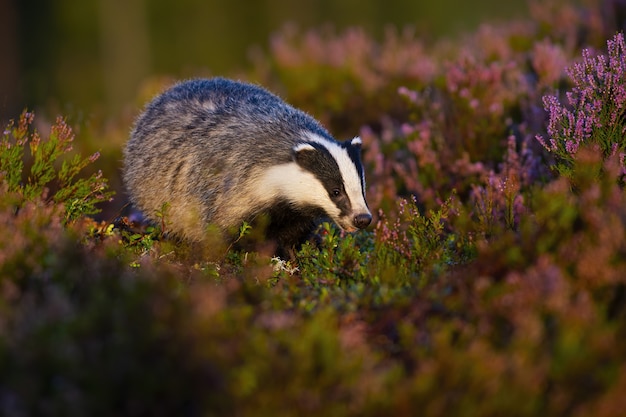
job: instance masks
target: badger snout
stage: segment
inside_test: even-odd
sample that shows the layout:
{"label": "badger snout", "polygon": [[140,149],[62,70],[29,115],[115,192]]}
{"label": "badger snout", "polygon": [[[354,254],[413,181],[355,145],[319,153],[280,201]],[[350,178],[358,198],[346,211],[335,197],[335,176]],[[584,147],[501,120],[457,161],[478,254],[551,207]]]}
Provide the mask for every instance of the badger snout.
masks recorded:
{"label": "badger snout", "polygon": [[353,222],[354,226],[360,229],[362,229],[366,227],[371,223],[372,219],[372,217],[370,213],[363,213],[356,215],[353,220]]}

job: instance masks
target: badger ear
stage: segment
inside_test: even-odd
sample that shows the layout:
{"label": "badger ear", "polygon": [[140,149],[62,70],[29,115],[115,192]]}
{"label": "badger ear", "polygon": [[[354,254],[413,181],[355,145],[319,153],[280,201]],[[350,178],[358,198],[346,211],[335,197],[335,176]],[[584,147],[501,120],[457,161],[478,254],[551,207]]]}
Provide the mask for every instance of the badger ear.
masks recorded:
{"label": "badger ear", "polygon": [[293,148],[294,153],[297,154],[301,152],[315,151],[315,147],[308,143],[300,143],[296,145]]}
{"label": "badger ear", "polygon": [[362,142],[361,138],[357,136],[358,137],[354,137],[350,142],[350,145],[357,147],[361,147],[362,143]]}
{"label": "badger ear", "polygon": [[295,145],[292,149],[293,160],[302,166],[307,167],[311,165],[311,161],[315,158],[316,152],[316,148],[308,143],[302,143]]}

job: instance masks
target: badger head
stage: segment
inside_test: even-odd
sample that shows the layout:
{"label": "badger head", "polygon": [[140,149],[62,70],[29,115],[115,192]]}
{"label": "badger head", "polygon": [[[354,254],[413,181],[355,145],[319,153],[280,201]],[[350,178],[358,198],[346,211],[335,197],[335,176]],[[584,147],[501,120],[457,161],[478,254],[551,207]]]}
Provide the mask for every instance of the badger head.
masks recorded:
{"label": "badger head", "polygon": [[296,204],[312,206],[322,210],[342,229],[350,232],[367,227],[371,223],[372,217],[365,199],[365,182],[363,169],[360,158],[361,148],[361,139],[357,137],[344,142],[336,142],[315,134],[307,133],[302,142],[294,146],[292,150],[292,156],[297,169],[290,181],[294,186],[291,190],[290,200]]}

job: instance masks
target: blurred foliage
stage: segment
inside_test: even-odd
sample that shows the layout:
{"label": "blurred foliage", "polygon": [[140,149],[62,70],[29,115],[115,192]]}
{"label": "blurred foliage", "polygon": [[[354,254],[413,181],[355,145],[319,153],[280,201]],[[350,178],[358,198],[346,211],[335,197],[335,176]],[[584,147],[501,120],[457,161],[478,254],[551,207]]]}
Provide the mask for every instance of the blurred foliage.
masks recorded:
{"label": "blurred foliage", "polygon": [[[78,177],[85,168],[99,158],[99,153],[95,153],[85,159],[76,153],[72,159],[62,157],[71,152],[74,135],[72,130],[61,117],[51,126],[48,138],[42,138],[37,130],[30,130],[35,114],[24,111],[17,124],[13,121],[9,122],[0,140],[0,174],[7,193],[16,195],[15,210],[20,210],[24,203],[42,198],[58,205],[63,205],[64,211],[63,221],[67,223],[83,216],[99,213],[96,204],[109,200],[113,193],[107,190],[107,182],[100,171],[87,178]],[[25,153],[27,144],[29,153]],[[25,169],[25,162],[30,166]]]}
{"label": "blurred foliage", "polygon": [[[580,61],[584,47],[604,48],[617,27],[596,4],[582,9],[562,1],[531,4],[532,19],[484,26],[460,39],[425,48],[412,33],[390,32],[379,42],[362,30],[332,31],[287,29],[275,36],[268,53],[257,55],[251,77],[282,93],[291,103],[320,115],[334,132],[361,132],[370,206],[379,212],[373,229],[348,236],[323,223],[315,238],[288,261],[228,246],[203,248],[167,239],[167,209],[162,223],[144,228],[128,219],[99,223],[83,215],[67,224],[60,206],[39,192],[20,200],[26,180],[13,144],[1,150],[0,239],[0,415],[122,415],[236,415],[429,416],[570,415],[621,416],[626,379],[626,195],[617,179],[622,171],[620,155],[585,145],[572,154],[571,170],[566,177],[551,169],[555,159],[535,137],[548,134],[549,116],[543,110],[542,97],[573,87],[564,69]],[[121,140],[129,119],[101,134]],[[99,133],[85,128],[80,136],[89,148]],[[154,79],[145,82],[156,90],[168,80]],[[240,237],[256,231],[242,227]]]}
{"label": "blurred foliage", "polygon": [[[468,6],[463,0],[448,0],[437,2],[409,2],[402,0],[341,0],[303,0],[296,3],[284,0],[262,0],[253,2],[241,0],[183,0],[175,2],[164,0],[97,0],[93,1],[59,0],[53,3],[43,0],[35,0],[28,2],[8,1],[5,16],[15,15],[16,33],[6,39],[17,44],[13,49],[18,56],[5,57],[18,66],[15,71],[18,78],[10,81],[18,85],[16,103],[8,103],[9,108],[0,107],[0,122],[4,122],[3,111],[16,112],[25,107],[41,106],[77,116],[95,111],[115,116],[128,108],[142,81],[151,74],[169,74],[181,78],[202,74],[222,75],[246,68],[253,50],[264,47],[269,36],[287,23],[308,28],[329,24],[339,29],[355,26],[363,27],[376,37],[382,36],[386,26],[411,26],[430,38],[453,34],[476,26],[485,17],[511,17],[524,11],[524,0],[505,3],[497,0],[479,0]],[[457,14],[450,16],[448,10],[456,10]]]}

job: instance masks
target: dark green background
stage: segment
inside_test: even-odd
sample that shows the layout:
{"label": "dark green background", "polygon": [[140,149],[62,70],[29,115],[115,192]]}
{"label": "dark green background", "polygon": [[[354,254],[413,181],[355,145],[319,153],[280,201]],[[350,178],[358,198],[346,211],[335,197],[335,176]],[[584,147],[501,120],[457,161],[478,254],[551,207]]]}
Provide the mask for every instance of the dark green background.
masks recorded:
{"label": "dark green background", "polygon": [[386,0],[302,0],[298,1],[278,0],[245,1],[241,0],[56,0],[4,0],[0,5],[0,51],[3,63],[0,75],[0,119],[14,117],[25,107],[51,109],[65,113],[90,112],[96,110],[113,115],[132,102],[142,80],[154,75],[185,77],[196,75],[230,74],[249,65],[249,51],[255,46],[267,51],[270,37],[290,21],[303,29],[329,24],[338,29],[357,25],[379,38],[389,24],[400,28],[411,24],[427,42],[474,28],[480,23],[493,18],[508,18],[525,13],[527,8],[524,0],[503,1],[499,0],[448,0],[426,1]]}

